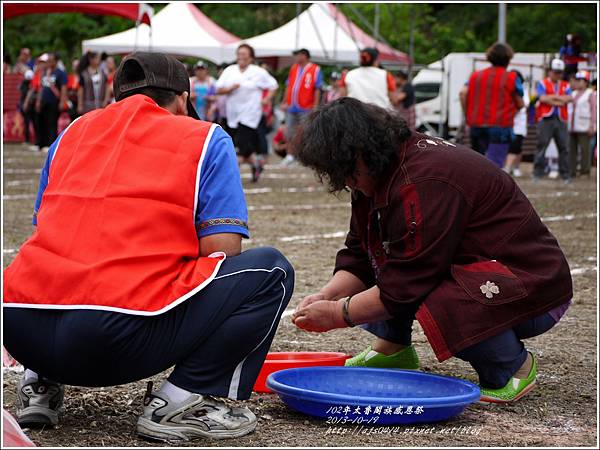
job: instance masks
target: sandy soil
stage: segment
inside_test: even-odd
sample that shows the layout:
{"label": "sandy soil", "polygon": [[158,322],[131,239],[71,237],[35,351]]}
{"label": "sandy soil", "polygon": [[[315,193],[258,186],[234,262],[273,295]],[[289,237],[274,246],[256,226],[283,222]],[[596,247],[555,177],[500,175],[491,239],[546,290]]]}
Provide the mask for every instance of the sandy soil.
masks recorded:
{"label": "sandy soil", "polygon": [[[564,249],[573,271],[575,294],[573,305],[557,327],[544,335],[527,341],[525,345],[539,357],[539,375],[537,388],[521,401],[511,406],[471,406],[460,416],[447,423],[400,428],[395,434],[378,427],[372,434],[363,434],[348,426],[343,434],[336,434],[324,422],[289,411],[275,395],[254,394],[249,403],[259,417],[259,427],[252,435],[233,441],[199,441],[189,445],[212,446],[592,446],[597,443],[597,354],[596,350],[597,324],[596,171],[591,180],[579,179],[569,187],[551,179],[533,185],[529,177],[520,179],[519,183]],[[297,286],[290,308],[303,296],[316,290],[328,279],[336,252],[342,245],[350,214],[347,194],[337,198],[327,193],[307,170],[301,168],[281,169],[272,165],[258,184],[250,183],[247,168],[243,173],[250,213],[252,239],[245,247],[269,244],[280,248],[296,266]],[[53,430],[26,430],[33,441],[40,446],[147,446],[155,444],[137,439],[133,433],[145,386],[145,380],[128,385],[99,389],[68,387],[65,401],[66,413],[60,425]],[[4,150],[4,255],[4,268],[13,259],[20,245],[32,231],[30,223],[39,172],[45,155],[28,152],[16,145],[5,145]],[[281,323],[272,347],[272,351],[341,351],[353,354],[368,344],[371,338],[359,329],[337,331],[319,335],[306,333],[295,328],[286,316]],[[419,326],[415,322],[414,339],[424,370],[477,381],[475,374],[468,364],[454,358],[441,364],[437,362]],[[3,406],[15,413],[15,388],[19,374],[5,371],[3,382]],[[164,373],[153,378],[160,381]]]}

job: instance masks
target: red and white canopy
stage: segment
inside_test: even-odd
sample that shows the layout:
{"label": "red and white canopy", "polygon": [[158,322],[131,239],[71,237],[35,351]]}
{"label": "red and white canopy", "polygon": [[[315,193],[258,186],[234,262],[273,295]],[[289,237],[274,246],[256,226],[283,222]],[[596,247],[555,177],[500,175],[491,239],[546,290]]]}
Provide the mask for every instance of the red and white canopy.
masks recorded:
{"label": "red and white canopy", "polygon": [[[342,62],[354,64],[358,64],[360,50],[366,47],[376,47],[380,53],[380,60],[385,63],[400,64],[409,64],[410,60],[409,56],[375,39],[357,26],[337,8],[333,4],[317,2],[313,4],[296,18],[276,29],[266,33],[243,40],[255,49],[256,57],[277,57],[281,58],[290,57],[293,50],[297,48],[305,48],[309,50],[313,60],[323,62]],[[230,44],[229,49],[234,51],[237,44]],[[229,56],[233,60],[233,52]]]}
{"label": "red and white canopy", "polygon": [[118,33],[94,39],[83,41],[82,46],[84,52],[90,50],[100,52],[104,51],[110,54],[125,54],[137,50],[164,52],[179,56],[190,56],[208,59],[218,64],[231,59],[223,49],[226,44],[237,42],[240,38],[225,30],[212,21],[192,4],[181,2],[174,2],[169,4],[154,16],[152,20],[152,29],[144,25]]}
{"label": "red and white canopy", "polygon": [[8,19],[22,15],[33,14],[76,12],[88,14],[103,15],[110,15],[124,17],[142,23],[150,24],[153,13],[153,9],[148,5],[144,3],[94,3],[90,2],[72,3],[3,3],[3,15],[4,19]]}

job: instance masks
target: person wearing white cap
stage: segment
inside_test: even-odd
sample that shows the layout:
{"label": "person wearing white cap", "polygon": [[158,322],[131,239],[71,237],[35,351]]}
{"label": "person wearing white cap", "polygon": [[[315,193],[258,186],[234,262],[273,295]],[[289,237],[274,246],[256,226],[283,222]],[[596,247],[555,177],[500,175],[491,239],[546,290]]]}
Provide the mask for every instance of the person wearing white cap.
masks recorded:
{"label": "person wearing white cap", "polygon": [[593,90],[589,88],[590,73],[587,71],[578,71],[574,77],[574,82],[575,90],[573,93],[574,100],[569,109],[569,156],[570,174],[574,179],[577,175],[577,167],[579,150],[581,151],[580,168],[580,174],[590,176],[590,167],[591,163],[590,152],[590,144],[591,138],[596,132],[596,121],[597,101],[596,96]]}
{"label": "person wearing white cap", "polygon": [[537,83],[538,104],[536,112],[537,123],[537,150],[534,161],[534,181],[545,175],[546,163],[545,153],[550,141],[554,138],[559,154],[559,174],[566,183],[571,183],[568,155],[568,131],[567,127],[568,117],[568,103],[573,102],[572,92],[568,82],[561,80],[565,67],[565,62],[559,59],[553,59],[550,65],[548,77]]}

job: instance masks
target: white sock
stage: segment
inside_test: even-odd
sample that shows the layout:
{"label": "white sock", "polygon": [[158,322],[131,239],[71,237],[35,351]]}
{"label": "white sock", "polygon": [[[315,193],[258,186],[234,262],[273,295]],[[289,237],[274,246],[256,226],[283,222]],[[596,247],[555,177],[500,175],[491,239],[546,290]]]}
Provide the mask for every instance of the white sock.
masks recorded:
{"label": "white sock", "polygon": [[24,375],[25,380],[33,379],[38,380],[38,378],[39,378],[37,373],[29,369],[26,369]]}
{"label": "white sock", "polygon": [[188,399],[192,394],[192,393],[175,385],[171,383],[167,380],[165,380],[162,385],[158,392],[165,394],[174,402],[179,403],[183,401]]}

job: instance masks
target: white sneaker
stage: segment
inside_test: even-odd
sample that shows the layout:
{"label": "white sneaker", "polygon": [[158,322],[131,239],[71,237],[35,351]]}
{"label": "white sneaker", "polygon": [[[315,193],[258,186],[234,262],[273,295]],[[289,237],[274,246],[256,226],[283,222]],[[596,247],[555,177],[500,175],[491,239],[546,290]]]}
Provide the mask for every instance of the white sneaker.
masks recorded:
{"label": "white sneaker", "polygon": [[49,149],[49,147],[47,146],[43,147],[41,149],[42,152],[47,153],[48,153]]}
{"label": "white sneaker", "polygon": [[501,169],[506,173],[510,175],[512,174],[512,169],[510,167],[506,166]]}
{"label": "white sneaker", "polygon": [[294,156],[290,154],[287,154],[285,158],[284,157],[280,163],[280,165],[286,167],[291,165],[295,163],[295,161],[296,161]]}
{"label": "white sneaker", "polygon": [[523,175],[519,168],[517,167],[518,168],[514,168],[512,172],[512,175],[517,178],[522,177]]}
{"label": "white sneaker", "polygon": [[158,392],[153,394],[148,392],[144,399],[144,413],[138,418],[137,427],[137,434],[145,438],[167,442],[181,442],[199,438],[207,438],[220,439],[241,437],[254,431],[257,425],[257,417],[247,408],[240,408],[230,407],[222,401],[198,394],[192,394],[188,399],[178,403],[171,401],[166,394]]}
{"label": "white sneaker", "polygon": [[555,170],[551,170],[548,176],[549,179],[557,179],[559,176],[559,172]]}
{"label": "white sneaker", "polygon": [[63,405],[64,393],[64,386],[50,381],[33,378],[26,379],[26,374],[19,380],[18,391],[18,404],[17,421],[21,427],[34,428],[48,426],[54,426],[58,424],[59,417],[64,411]]}

